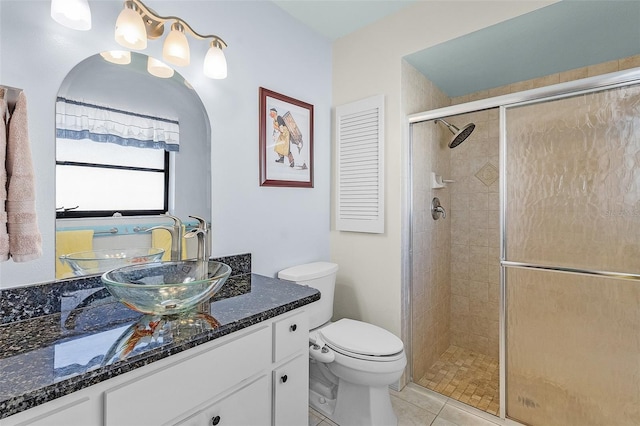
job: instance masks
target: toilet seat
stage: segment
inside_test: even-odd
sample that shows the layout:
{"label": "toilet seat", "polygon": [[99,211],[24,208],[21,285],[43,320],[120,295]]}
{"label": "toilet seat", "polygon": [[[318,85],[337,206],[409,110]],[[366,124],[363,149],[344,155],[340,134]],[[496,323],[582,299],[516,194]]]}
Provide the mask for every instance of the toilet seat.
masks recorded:
{"label": "toilet seat", "polygon": [[349,319],[342,319],[338,321],[321,328],[317,332],[321,337],[323,342],[333,350],[347,356],[369,361],[380,362],[396,361],[404,356],[404,347],[402,341],[397,337],[386,330],[368,323]]}

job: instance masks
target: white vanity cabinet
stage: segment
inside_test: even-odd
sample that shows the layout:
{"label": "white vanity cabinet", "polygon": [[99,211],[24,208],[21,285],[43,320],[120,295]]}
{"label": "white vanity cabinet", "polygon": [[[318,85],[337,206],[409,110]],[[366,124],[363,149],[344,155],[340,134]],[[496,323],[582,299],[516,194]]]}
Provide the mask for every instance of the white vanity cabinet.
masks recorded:
{"label": "white vanity cabinet", "polygon": [[168,357],[20,413],[1,420],[2,426],[32,425],[43,426],[73,425],[92,426],[118,426],[171,425],[194,426],[219,425],[273,426],[302,425],[308,423],[308,320],[307,315],[302,308],[281,315]]}

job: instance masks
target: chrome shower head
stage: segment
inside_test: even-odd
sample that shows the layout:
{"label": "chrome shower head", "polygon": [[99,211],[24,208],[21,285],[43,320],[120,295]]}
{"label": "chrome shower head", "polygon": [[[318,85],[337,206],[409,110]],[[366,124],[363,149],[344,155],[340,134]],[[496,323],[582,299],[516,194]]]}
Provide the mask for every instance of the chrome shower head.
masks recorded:
{"label": "chrome shower head", "polygon": [[468,124],[461,129],[449,123],[443,119],[436,119],[435,122],[440,122],[444,123],[447,127],[454,135],[448,145],[449,148],[455,148],[468,138],[475,128],[475,124],[471,123]]}

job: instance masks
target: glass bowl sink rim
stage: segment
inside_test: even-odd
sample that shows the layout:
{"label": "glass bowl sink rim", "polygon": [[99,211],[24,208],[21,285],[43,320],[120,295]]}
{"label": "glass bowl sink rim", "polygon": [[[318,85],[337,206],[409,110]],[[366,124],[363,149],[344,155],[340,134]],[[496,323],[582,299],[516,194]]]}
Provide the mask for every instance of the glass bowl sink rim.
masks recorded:
{"label": "glass bowl sink rim", "polygon": [[102,274],[102,280],[104,284],[116,287],[120,287],[154,289],[182,285],[188,286],[201,284],[221,279],[229,276],[232,270],[230,266],[222,262],[213,260],[201,261],[207,264],[207,271],[214,264],[218,264],[222,266],[219,273],[214,276],[208,276],[204,279],[185,282],[168,283],[158,284],[126,283],[114,281],[107,276],[116,271],[121,271],[125,272],[130,271],[148,269],[155,269],[171,265],[187,264],[192,265],[199,261],[192,259],[177,261],[167,261],[123,266],[113,269]]}

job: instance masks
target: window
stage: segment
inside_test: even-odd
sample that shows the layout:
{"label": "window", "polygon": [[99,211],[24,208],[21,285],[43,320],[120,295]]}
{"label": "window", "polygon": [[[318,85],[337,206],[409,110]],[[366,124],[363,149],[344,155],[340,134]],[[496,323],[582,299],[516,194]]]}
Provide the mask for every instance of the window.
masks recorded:
{"label": "window", "polygon": [[98,143],[86,140],[57,139],[56,171],[56,214],[57,218],[111,216],[117,212],[126,215],[162,214],[168,210],[169,176],[169,152],[162,150],[141,148]]}
{"label": "window", "polygon": [[179,131],[177,121],[134,113],[58,97],[56,108],[56,217],[61,218],[112,216],[115,212],[125,215],[149,215],[165,213],[168,209],[169,191],[170,151],[177,151],[179,147]]}

